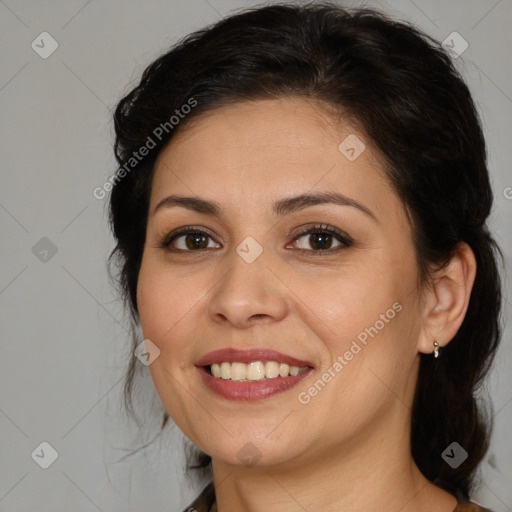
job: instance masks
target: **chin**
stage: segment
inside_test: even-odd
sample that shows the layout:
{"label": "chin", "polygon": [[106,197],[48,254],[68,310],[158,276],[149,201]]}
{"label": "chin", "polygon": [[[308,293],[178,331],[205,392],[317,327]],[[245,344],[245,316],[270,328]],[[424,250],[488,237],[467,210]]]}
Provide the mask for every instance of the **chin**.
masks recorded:
{"label": "chin", "polygon": [[[273,439],[267,435],[272,430],[266,430],[258,435],[252,436],[246,432],[244,435],[229,437],[228,433],[221,441],[217,436],[215,444],[210,451],[208,445],[204,445],[208,454],[214,459],[230,465],[243,467],[264,466],[268,467],[281,465],[290,462],[298,456],[304,449],[304,445],[300,445],[298,440],[293,441],[289,439],[289,443],[283,443],[282,439],[275,438]],[[290,447],[295,446],[295,451]],[[300,451],[296,449],[300,447]]]}

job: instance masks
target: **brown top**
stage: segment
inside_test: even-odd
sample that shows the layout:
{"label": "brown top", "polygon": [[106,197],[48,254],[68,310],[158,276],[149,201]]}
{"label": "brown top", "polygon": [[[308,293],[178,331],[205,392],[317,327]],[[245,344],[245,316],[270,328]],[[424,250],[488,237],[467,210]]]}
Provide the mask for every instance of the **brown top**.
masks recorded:
{"label": "brown top", "polygon": [[[218,512],[216,502],[213,482],[210,482],[201,492],[199,495],[183,512]],[[484,508],[470,501],[457,497],[459,503],[453,511],[454,512],[492,512],[490,509]]]}

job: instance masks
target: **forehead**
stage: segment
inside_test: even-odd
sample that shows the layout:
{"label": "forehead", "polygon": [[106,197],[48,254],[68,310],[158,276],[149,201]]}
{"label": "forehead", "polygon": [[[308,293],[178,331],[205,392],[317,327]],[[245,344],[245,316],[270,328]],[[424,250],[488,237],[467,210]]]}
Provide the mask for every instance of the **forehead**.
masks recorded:
{"label": "forehead", "polygon": [[298,99],[281,98],[240,103],[219,108],[197,118],[180,130],[162,151],[156,162],[151,198],[151,208],[169,193],[176,192],[215,199],[222,198],[234,207],[245,207],[251,199],[260,204],[295,193],[333,190],[361,198],[374,195],[378,204],[386,201],[386,194],[393,194],[387,183],[379,155],[365,135],[353,125],[320,103]]}

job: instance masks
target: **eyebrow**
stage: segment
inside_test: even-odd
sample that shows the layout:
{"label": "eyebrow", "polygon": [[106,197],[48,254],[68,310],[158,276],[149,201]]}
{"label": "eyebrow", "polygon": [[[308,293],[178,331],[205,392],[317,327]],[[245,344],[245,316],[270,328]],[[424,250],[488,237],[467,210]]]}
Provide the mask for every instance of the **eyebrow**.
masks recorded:
{"label": "eyebrow", "polygon": [[[274,203],[272,210],[274,215],[281,216],[313,206],[325,204],[333,204],[354,207],[368,216],[378,223],[377,218],[371,210],[353,199],[341,194],[333,192],[324,192],[320,193],[308,193],[279,200]],[[176,206],[182,207],[196,212],[220,217],[222,213],[222,208],[218,203],[197,197],[192,197],[171,195],[161,200],[153,210],[151,215],[155,215],[159,210]]]}

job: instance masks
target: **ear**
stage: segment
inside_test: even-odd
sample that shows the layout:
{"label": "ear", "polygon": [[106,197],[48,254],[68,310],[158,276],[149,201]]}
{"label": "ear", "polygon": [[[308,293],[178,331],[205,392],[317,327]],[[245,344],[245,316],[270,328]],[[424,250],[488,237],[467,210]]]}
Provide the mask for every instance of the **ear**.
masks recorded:
{"label": "ear", "polygon": [[431,286],[426,289],[422,308],[423,324],[418,340],[418,351],[424,353],[432,353],[434,348],[433,342],[437,341],[440,347],[447,345],[455,336],[463,321],[467,310],[476,274],[476,260],[473,252],[467,243],[463,242],[458,245],[456,251],[447,266],[439,270],[434,274]]}

